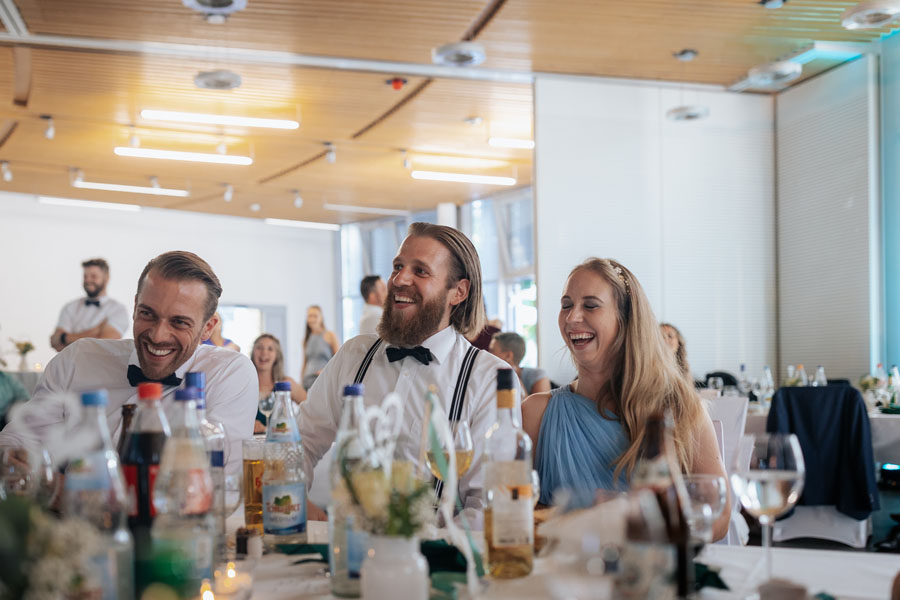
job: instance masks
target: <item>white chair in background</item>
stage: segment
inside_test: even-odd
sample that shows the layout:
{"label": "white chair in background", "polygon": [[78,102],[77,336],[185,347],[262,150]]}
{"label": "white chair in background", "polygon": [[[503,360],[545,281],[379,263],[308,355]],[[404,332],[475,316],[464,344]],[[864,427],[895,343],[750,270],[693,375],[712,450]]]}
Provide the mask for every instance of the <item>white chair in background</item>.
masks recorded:
{"label": "white chair in background", "polygon": [[[720,396],[707,400],[706,404],[716,432],[720,450],[727,474],[730,478],[736,452],[745,427],[749,401],[747,397],[731,396]],[[729,481],[727,486],[731,497],[732,511],[728,534],[717,543],[731,545],[746,545],[749,538],[749,526],[740,512],[740,503],[732,489]]]}

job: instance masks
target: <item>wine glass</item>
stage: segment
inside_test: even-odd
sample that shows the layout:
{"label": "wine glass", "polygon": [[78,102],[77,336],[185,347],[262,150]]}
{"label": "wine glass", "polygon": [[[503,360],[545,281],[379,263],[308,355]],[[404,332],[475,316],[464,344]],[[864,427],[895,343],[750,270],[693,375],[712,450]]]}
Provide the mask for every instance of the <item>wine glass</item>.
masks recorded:
{"label": "wine glass", "polygon": [[6,496],[13,495],[31,497],[35,494],[38,481],[37,474],[32,466],[30,454],[25,448],[15,448],[11,447],[3,450],[0,462],[0,484]]}
{"label": "wine glass", "polygon": [[274,409],[274,403],[275,401],[274,392],[264,397],[259,400],[259,410],[266,418],[267,423],[270,416]]}
{"label": "wine glass", "polygon": [[774,519],[794,506],[797,502],[803,489],[805,474],[805,466],[800,444],[795,434],[743,435],[740,441],[731,475],[731,483],[744,509],[750,514],[758,518],[761,526],[764,551],[766,581],[771,580],[772,574],[771,539]]}
{"label": "wine glass", "polygon": [[533,502],[536,507],[539,502],[541,491],[540,481],[540,477],[538,472],[534,469],[532,469],[531,472],[532,489],[533,497]]}
{"label": "wine glass", "polygon": [[711,474],[693,474],[684,476],[684,481],[689,500],[688,515],[689,526],[692,536],[698,541],[704,543],[711,543],[713,535],[713,523],[721,515],[726,503],[727,483],[724,477]]}
{"label": "wine glass", "polygon": [[[467,471],[471,465],[474,455],[474,447],[469,427],[467,422],[460,420],[450,425],[453,436],[454,448],[451,450],[455,453],[456,459],[456,464],[457,478],[462,477]],[[442,479],[441,475],[435,460],[434,452],[430,448],[426,453],[426,462],[432,474],[436,479]],[[449,460],[449,450],[442,441],[442,450],[446,461]]]}

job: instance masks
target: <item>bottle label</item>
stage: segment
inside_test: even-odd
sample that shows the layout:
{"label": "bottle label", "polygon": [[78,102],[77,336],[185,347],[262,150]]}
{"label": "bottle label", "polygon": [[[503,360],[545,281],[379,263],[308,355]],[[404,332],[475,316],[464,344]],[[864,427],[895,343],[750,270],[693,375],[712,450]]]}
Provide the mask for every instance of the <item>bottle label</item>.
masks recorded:
{"label": "bottle label", "polygon": [[266,442],[292,442],[299,443],[301,440],[298,429],[295,424],[293,426],[284,419],[279,419],[270,423],[267,429]]}
{"label": "bottle label", "polygon": [[210,464],[212,468],[219,467],[224,467],[224,450],[214,450],[210,452]]}
{"label": "bottle label", "polygon": [[265,534],[286,535],[306,532],[307,523],[306,510],[306,484],[302,482],[285,484],[263,484],[263,525]]}
{"label": "bottle label", "polygon": [[490,489],[489,499],[492,515],[492,546],[497,547],[510,547],[534,544],[534,522],[533,517],[534,499],[529,465],[523,461],[509,461],[507,462],[489,462],[485,480]]}
{"label": "bottle label", "polygon": [[[125,464],[122,466],[126,489],[126,495],[130,517],[136,517],[139,513],[139,502],[138,500],[142,486],[139,480],[140,475],[138,466],[133,464]],[[159,465],[148,465],[146,468],[147,474],[146,491],[148,498],[148,504],[151,517],[155,517],[156,511],[153,501],[153,491],[156,479],[159,469]]]}
{"label": "bottle label", "polygon": [[71,461],[66,469],[65,488],[69,491],[89,491],[109,489],[112,484],[107,463],[107,456],[105,451],[92,453],[80,458]]}
{"label": "bottle label", "polygon": [[208,513],[211,509],[213,505],[213,489],[212,480],[209,472],[205,469],[188,469],[183,472],[184,481],[188,491],[185,499],[184,506],[181,512],[187,515],[195,515]]}

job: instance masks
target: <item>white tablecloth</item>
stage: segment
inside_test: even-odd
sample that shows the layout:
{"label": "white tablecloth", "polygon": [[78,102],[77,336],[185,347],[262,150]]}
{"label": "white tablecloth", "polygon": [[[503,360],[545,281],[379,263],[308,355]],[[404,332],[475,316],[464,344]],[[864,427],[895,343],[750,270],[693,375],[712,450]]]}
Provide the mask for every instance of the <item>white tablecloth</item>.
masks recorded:
{"label": "white tablecloth", "polygon": [[[888,415],[875,412],[869,414],[875,463],[893,463],[900,464],[900,415]],[[765,433],[767,414],[752,413],[747,416],[745,431],[749,434]]]}

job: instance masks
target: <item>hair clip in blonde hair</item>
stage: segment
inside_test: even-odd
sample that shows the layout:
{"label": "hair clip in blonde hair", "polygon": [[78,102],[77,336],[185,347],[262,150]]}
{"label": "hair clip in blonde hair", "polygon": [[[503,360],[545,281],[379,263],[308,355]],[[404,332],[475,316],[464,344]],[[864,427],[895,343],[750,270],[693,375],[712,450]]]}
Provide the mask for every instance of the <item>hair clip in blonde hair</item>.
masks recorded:
{"label": "hair clip in blonde hair", "polygon": [[617,276],[626,288],[626,292],[630,295],[630,286],[629,282],[625,276],[623,271],[621,267],[617,265],[612,265],[612,267]]}

